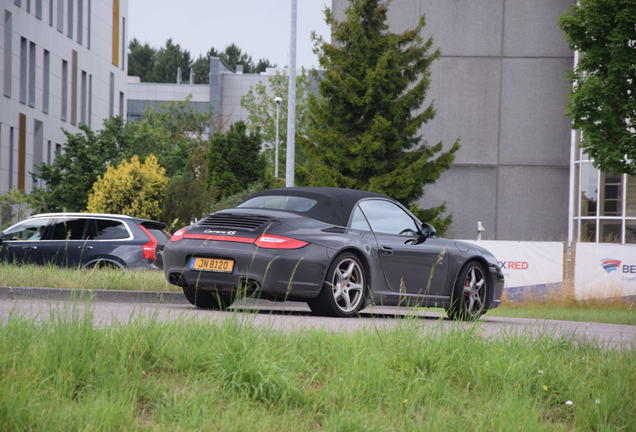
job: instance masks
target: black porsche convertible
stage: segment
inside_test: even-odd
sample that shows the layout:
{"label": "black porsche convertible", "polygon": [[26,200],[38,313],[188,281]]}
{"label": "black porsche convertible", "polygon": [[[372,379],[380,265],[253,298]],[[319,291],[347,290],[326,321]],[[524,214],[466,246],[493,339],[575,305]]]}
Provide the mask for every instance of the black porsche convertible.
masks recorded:
{"label": "black porsche convertible", "polygon": [[503,285],[503,276],[493,255],[479,246],[437,237],[434,227],[420,221],[396,200],[379,194],[358,190],[331,188],[295,187],[258,192],[234,208],[213,213],[190,226],[177,230],[164,250],[164,272],[170,284],[181,286],[186,297],[193,305],[203,308],[225,309],[238,296],[252,296],[274,300],[306,301],[315,314],[343,317],[354,316],[368,304],[443,307],[453,319],[474,319],[500,304]]}

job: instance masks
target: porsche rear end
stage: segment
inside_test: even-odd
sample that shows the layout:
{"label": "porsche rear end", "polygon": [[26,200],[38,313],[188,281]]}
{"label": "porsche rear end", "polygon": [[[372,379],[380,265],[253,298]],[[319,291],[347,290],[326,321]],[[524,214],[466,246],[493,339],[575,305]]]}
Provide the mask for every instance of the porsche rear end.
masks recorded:
{"label": "porsche rear end", "polygon": [[164,269],[167,280],[174,285],[191,287],[223,293],[235,293],[239,290],[246,295],[255,295],[263,298],[301,300],[315,297],[320,291],[328,263],[327,248],[286,234],[294,229],[288,222],[267,211],[258,214],[243,211],[213,213],[192,226],[176,231],[164,251]]}

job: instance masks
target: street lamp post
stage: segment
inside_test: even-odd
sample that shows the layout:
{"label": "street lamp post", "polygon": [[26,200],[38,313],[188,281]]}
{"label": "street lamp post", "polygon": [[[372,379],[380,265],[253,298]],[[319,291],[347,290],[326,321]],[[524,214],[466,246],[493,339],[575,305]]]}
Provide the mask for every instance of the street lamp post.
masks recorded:
{"label": "street lamp post", "polygon": [[294,186],[295,167],[295,120],[296,98],[296,35],[297,13],[297,0],[291,0],[290,41],[289,76],[288,91],[288,111],[287,124],[286,147],[286,171],[285,186],[290,187]]}
{"label": "street lamp post", "polygon": [[282,102],[282,97],[275,97],[274,101],[276,105],[276,117],[275,140],[275,165],[274,174],[275,178],[279,178],[279,113],[280,105]]}

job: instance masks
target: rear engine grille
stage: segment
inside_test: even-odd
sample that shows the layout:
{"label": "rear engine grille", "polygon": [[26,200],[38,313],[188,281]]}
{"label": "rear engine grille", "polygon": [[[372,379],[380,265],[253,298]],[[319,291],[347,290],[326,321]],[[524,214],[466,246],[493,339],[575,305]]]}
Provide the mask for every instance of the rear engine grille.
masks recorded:
{"label": "rear engine grille", "polygon": [[254,231],[264,226],[268,222],[272,219],[266,216],[251,215],[226,214],[212,214],[199,221],[198,225],[204,227],[219,228],[233,230]]}

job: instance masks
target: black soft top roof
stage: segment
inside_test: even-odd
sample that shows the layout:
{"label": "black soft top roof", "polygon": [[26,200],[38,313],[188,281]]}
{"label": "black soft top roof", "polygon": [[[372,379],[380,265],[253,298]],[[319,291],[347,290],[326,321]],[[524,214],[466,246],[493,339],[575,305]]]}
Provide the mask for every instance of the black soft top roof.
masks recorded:
{"label": "black soft top roof", "polygon": [[330,224],[341,226],[347,226],[351,212],[356,203],[363,198],[390,198],[383,195],[372,192],[351,189],[324,187],[292,187],[286,188],[273,189],[259,192],[251,196],[248,199],[260,196],[269,196],[273,195],[284,196],[295,196],[304,197],[316,200],[317,204],[310,209],[301,213],[311,218]]}

